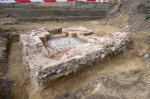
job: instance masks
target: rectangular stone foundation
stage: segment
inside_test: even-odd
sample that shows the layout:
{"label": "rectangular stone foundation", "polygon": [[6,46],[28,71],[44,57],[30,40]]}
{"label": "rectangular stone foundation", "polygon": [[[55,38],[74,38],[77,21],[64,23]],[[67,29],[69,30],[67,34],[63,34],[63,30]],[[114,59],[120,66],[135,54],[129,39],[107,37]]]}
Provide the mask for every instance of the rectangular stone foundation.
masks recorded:
{"label": "rectangular stone foundation", "polygon": [[62,30],[62,34],[53,36],[47,31],[43,28],[36,30],[30,31],[29,33],[20,35],[20,41],[23,49],[23,53],[24,63],[28,67],[30,71],[30,75],[38,85],[40,85],[51,82],[52,81],[63,76],[67,76],[70,73],[75,72],[84,67],[84,66],[91,65],[96,61],[102,60],[107,56],[111,54],[116,54],[120,52],[125,50],[127,42],[128,42],[128,34],[123,32],[117,32],[111,35],[107,35],[103,37],[100,37],[92,34],[92,30],[87,29],[83,27],[71,27]]}

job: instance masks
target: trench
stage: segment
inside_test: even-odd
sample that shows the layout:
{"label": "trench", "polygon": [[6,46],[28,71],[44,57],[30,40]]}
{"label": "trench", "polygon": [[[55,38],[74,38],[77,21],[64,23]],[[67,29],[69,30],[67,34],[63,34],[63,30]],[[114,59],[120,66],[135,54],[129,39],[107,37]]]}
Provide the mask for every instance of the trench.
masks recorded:
{"label": "trench", "polygon": [[[7,74],[10,80],[14,80],[15,84],[13,89],[10,94],[11,99],[54,99],[56,95],[60,95],[70,91],[76,90],[77,89],[84,85],[85,83],[93,81],[101,77],[108,75],[114,75],[119,73],[123,71],[128,72],[135,69],[139,68],[143,68],[143,62],[136,56],[139,52],[139,50],[145,51],[147,45],[142,43],[138,44],[137,43],[136,38],[133,34],[133,39],[132,37],[133,43],[129,44],[125,52],[121,53],[117,54],[119,55],[107,57],[104,61],[100,62],[96,62],[91,66],[86,67],[73,74],[73,73],[68,75],[67,77],[62,77],[48,84],[41,86],[37,86],[30,77],[28,69],[23,65],[22,52],[22,48],[21,48],[19,43],[18,38],[10,43],[10,48],[8,60],[8,69]],[[35,25],[35,23],[26,23],[22,25],[18,26],[16,26],[12,27],[22,31],[22,33],[24,33],[32,29],[33,29],[45,26],[47,29],[52,30],[57,28],[61,28],[69,26],[82,25],[93,30],[95,34],[102,35],[113,33],[119,31],[124,31],[115,27],[105,25],[105,26],[101,25],[97,22],[95,21],[91,21],[91,24],[86,24],[90,22],[62,22],[64,23],[53,22],[53,26],[51,26],[51,23],[46,22],[41,24],[41,23]],[[140,45],[144,48],[142,49],[138,49]],[[132,47],[134,46],[135,48]]]}

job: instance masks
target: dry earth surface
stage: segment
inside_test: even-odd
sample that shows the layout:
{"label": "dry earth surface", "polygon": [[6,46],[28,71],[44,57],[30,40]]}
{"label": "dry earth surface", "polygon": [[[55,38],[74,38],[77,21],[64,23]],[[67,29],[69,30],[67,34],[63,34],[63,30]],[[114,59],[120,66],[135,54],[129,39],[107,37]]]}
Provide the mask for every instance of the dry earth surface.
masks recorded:
{"label": "dry earth surface", "polygon": [[[145,17],[150,14],[147,9],[149,9],[149,5],[148,0],[124,0],[122,4],[117,6],[110,12],[108,17],[104,20],[90,21],[63,22],[45,22],[29,23],[25,23],[21,22],[16,24],[8,24],[0,25],[0,32],[1,36],[6,37],[10,42],[9,46],[8,65],[4,68],[5,72],[3,73],[8,77],[9,81],[15,81],[14,87],[10,93],[5,95],[4,98],[9,99],[149,99],[150,97],[150,36],[150,20],[145,20]],[[95,62],[93,66],[89,66],[80,70],[74,74],[70,74],[66,77],[62,77],[46,85],[41,86],[37,86],[29,76],[29,72],[27,68],[23,64],[22,53],[22,49],[19,43],[19,34],[29,32],[27,31],[31,30],[44,27],[52,33],[58,33],[60,28],[65,28],[72,26],[83,26],[89,29],[92,29],[94,33],[101,36],[112,33],[117,32],[125,32],[123,31],[129,32],[130,36],[130,42],[127,47],[126,51],[115,56],[107,57],[104,61],[100,62]],[[55,31],[50,31],[54,29],[59,29]],[[146,6],[141,6],[142,3]]]}
{"label": "dry earth surface", "polygon": [[[10,97],[14,99],[55,99],[53,98],[61,99],[66,98],[70,99],[75,98],[75,99],[86,98],[102,99],[117,98],[133,98],[137,97],[140,98],[144,96],[148,99],[150,93],[149,92],[150,86],[149,88],[149,83],[148,79],[150,75],[148,75],[150,66],[148,61],[148,57],[144,58],[145,54],[143,53],[148,53],[150,49],[150,38],[148,33],[130,33],[130,42],[125,52],[121,53],[116,56],[111,56],[107,58],[103,61],[94,63],[94,65],[83,69],[74,74],[69,74],[69,76],[60,78],[61,79],[56,80],[49,84],[42,86],[37,86],[32,80],[29,76],[29,72],[23,64],[22,57],[22,49],[19,44],[17,37],[14,37],[14,39],[17,39],[12,41],[10,45],[10,50],[8,62],[8,66],[9,68],[7,72],[9,79],[15,81],[14,89],[11,92]],[[93,30],[95,34],[102,35],[108,34],[120,31],[125,31],[127,30],[107,25],[103,25],[98,21],[92,21],[84,22],[80,21],[78,22],[55,22],[33,23],[22,23],[15,25],[1,26],[5,31],[17,33],[17,34],[21,33],[25,33],[30,30],[45,27],[50,31],[54,29],[62,28],[72,26],[85,26],[85,27]],[[138,55],[141,54],[141,57]]]}

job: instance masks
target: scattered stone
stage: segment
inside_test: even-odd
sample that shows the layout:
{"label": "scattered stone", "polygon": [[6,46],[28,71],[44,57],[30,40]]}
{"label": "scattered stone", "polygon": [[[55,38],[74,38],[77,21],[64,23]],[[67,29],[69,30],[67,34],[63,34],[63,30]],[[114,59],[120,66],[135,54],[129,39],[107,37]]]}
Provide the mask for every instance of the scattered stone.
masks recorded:
{"label": "scattered stone", "polygon": [[145,58],[147,59],[149,56],[148,54],[145,54],[144,57]]}
{"label": "scattered stone", "polygon": [[84,67],[84,66],[91,65],[97,60],[102,60],[107,56],[111,54],[118,53],[125,50],[126,46],[126,45],[129,40],[128,34],[123,32],[117,32],[113,34],[102,37],[97,36],[93,35],[85,36],[88,34],[92,33],[92,30],[87,29],[83,27],[72,27],[64,29],[62,31],[64,35],[58,36],[58,34],[57,33],[57,37],[51,35],[47,30],[43,28],[31,31],[26,34],[21,34],[20,37],[20,42],[22,46],[23,50],[23,55],[24,63],[30,70],[30,75],[38,85],[41,85],[52,81],[63,76],[67,76],[70,73],[75,72]]}
{"label": "scattered stone", "polygon": [[139,57],[141,57],[145,54],[141,53],[140,52]]}
{"label": "scattered stone", "polygon": [[142,57],[143,59],[143,61],[149,60],[150,58],[150,53],[148,52],[146,53],[144,53]]}

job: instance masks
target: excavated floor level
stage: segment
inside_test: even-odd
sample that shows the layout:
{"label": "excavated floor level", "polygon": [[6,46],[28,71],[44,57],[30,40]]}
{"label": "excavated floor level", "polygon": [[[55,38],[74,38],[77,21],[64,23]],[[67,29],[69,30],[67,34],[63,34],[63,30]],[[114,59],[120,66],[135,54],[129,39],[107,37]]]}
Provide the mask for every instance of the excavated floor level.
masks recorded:
{"label": "excavated floor level", "polygon": [[[80,96],[87,98],[86,96],[92,95],[96,96],[100,93],[101,96],[108,98],[114,98],[114,92],[112,94],[112,89],[117,95],[115,98],[121,98],[117,96],[120,95],[125,96],[129,99],[134,97],[143,99],[150,99],[148,98],[144,98],[150,94],[146,93],[149,92],[149,71],[148,67],[150,66],[143,61],[141,57],[137,56],[141,53],[149,52],[149,33],[146,34],[142,33],[130,33],[130,42],[127,46],[126,50],[122,53],[115,56],[109,56],[102,61],[96,62],[91,66],[87,66],[86,68],[80,69],[77,73],[72,73],[65,77],[62,77],[48,84],[44,84],[43,86],[38,86],[34,83],[32,78],[28,75],[30,71],[23,65],[22,56],[22,49],[19,44],[19,42],[11,42],[10,52],[9,54],[8,75],[10,79],[15,80],[16,83],[15,86],[11,92],[11,98],[14,99],[55,99],[56,97],[60,99],[64,99],[73,97]],[[52,34],[51,30],[54,30],[59,28],[63,28],[71,26],[76,26],[80,25],[93,30],[95,35],[103,36],[117,32],[122,32],[127,30],[120,29],[113,26],[106,25],[102,25],[97,21],[89,21],[87,22],[67,22],[61,23],[63,22],[59,22],[31,23],[25,23],[17,25],[1,26],[4,29],[15,29],[19,31],[14,34],[18,33],[19,34],[28,32],[30,30],[34,30],[38,28],[45,27]],[[128,76],[124,75],[120,77],[120,75],[123,72],[129,73],[128,75],[134,74],[137,77]],[[137,80],[135,77],[140,78],[139,83],[133,83],[134,85],[128,83]],[[80,89],[78,89],[87,83],[87,86]],[[145,83],[144,86],[141,84],[141,80]],[[138,77],[138,74],[145,74],[142,76]],[[95,81],[95,80],[99,83],[92,82],[89,84],[90,81]],[[12,39],[16,41],[19,39]],[[90,87],[92,89],[86,89]],[[103,78],[101,82],[101,77]],[[91,84],[94,86],[92,88]],[[117,88],[115,87],[117,83]],[[100,87],[100,91],[98,90]],[[14,31],[10,32],[13,33]],[[128,84],[130,85],[124,85]]]}
{"label": "excavated floor level", "polygon": [[75,46],[83,44],[83,42],[75,38],[71,37],[65,37],[67,38],[62,38],[50,40],[48,42],[50,46],[54,49],[58,51],[62,51],[75,47]]}

